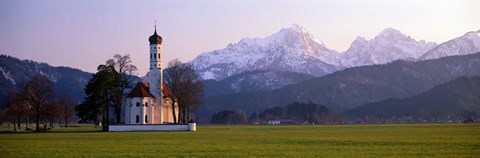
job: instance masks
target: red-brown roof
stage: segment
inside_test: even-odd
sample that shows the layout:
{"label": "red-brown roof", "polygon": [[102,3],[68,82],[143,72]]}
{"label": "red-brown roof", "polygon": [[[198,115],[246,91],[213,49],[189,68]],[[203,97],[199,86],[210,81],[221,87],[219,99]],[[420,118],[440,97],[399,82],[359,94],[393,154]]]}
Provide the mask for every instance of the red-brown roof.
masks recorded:
{"label": "red-brown roof", "polygon": [[149,92],[149,88],[144,84],[145,83],[139,82],[134,88],[131,92],[127,97],[131,98],[132,97],[155,97]]}
{"label": "red-brown roof", "polygon": [[173,96],[173,95],[170,90],[166,83],[162,80],[162,90],[164,97],[172,98]]}

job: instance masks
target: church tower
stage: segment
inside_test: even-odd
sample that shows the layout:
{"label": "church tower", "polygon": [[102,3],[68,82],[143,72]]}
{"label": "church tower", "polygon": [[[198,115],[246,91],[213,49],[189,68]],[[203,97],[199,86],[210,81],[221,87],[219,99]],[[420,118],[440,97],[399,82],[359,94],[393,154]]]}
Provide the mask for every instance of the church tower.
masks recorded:
{"label": "church tower", "polygon": [[149,71],[145,76],[142,81],[135,86],[127,97],[125,106],[125,124],[157,124],[172,123],[174,122],[173,115],[173,110],[177,111],[176,114],[178,119],[178,105],[172,107],[172,102],[173,96],[167,85],[163,81],[161,60],[162,46],[162,37],[157,34],[155,25],[154,34],[149,37],[149,47],[150,67]]}
{"label": "church tower", "polygon": [[[161,60],[162,48],[162,41],[163,41],[162,37],[157,34],[156,29],[156,25],[155,27],[154,34],[149,37],[149,44],[150,52],[149,50],[150,62],[150,68],[148,76],[148,80],[150,89],[149,91],[154,95],[156,99],[155,104],[158,107],[162,107],[162,97],[163,99],[162,92],[162,83],[163,81]],[[158,118],[160,122],[163,122],[162,118]]]}
{"label": "church tower", "polygon": [[162,41],[163,41],[162,37],[157,34],[156,30],[156,26],[155,25],[155,30],[153,35],[149,37],[150,47],[150,69],[161,69],[161,59],[162,45]]}

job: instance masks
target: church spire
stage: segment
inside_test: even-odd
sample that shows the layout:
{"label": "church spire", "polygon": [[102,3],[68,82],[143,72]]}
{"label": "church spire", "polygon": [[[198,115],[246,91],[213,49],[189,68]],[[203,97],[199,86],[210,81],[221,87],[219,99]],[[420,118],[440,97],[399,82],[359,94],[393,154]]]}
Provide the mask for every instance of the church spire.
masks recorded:
{"label": "church spire", "polygon": [[156,29],[156,23],[154,26],[154,33],[153,35],[149,37],[149,40],[150,44],[162,44],[162,39],[163,41],[162,37],[157,34]]}
{"label": "church spire", "polygon": [[158,34],[156,32],[156,20],[153,22],[155,23],[154,26],[154,35]]}

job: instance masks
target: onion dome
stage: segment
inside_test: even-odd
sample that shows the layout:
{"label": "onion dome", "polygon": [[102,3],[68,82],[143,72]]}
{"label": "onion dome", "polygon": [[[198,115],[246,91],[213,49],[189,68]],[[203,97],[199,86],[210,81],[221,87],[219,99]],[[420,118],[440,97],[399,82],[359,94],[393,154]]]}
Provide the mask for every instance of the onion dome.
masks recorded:
{"label": "onion dome", "polygon": [[155,31],[153,35],[149,37],[149,40],[150,44],[162,44],[162,37],[157,34],[156,29],[156,25],[155,27]]}

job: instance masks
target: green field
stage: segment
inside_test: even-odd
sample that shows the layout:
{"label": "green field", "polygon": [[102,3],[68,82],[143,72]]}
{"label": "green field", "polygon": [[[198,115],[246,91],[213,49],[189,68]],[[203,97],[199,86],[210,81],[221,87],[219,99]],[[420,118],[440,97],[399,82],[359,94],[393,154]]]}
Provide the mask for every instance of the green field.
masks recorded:
{"label": "green field", "polygon": [[322,125],[258,126],[250,125],[240,126],[198,126],[196,132],[98,132],[98,128],[88,127],[80,127],[64,129],[57,129],[51,132],[37,133],[30,133],[22,132],[16,133],[6,132],[0,133],[0,157],[330,157],[480,157],[480,124],[393,124],[391,125]]}

